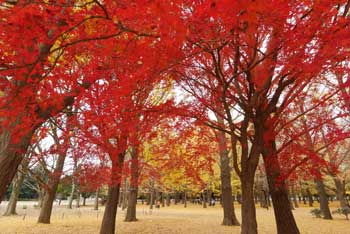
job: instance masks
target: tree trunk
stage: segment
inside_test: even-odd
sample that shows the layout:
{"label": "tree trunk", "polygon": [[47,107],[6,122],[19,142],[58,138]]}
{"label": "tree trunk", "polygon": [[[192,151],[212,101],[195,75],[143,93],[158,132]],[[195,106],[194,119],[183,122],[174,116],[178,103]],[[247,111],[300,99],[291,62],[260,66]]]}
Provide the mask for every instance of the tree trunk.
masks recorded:
{"label": "tree trunk", "polygon": [[68,209],[72,209],[73,201],[74,200],[75,186],[74,178],[72,178],[72,185],[71,192],[68,202]]}
{"label": "tree trunk", "polygon": [[34,130],[30,131],[25,135],[21,137],[18,143],[11,143],[12,140],[10,134],[7,130],[1,129],[2,131],[0,138],[0,197],[0,204],[7,191],[8,187],[11,183],[17,171],[18,167],[21,163],[24,155],[26,152],[31,140]]}
{"label": "tree trunk", "polygon": [[38,195],[38,208],[42,208],[44,198],[45,194],[45,192],[43,188],[39,188],[38,193],[39,197]]}
{"label": "tree trunk", "polygon": [[131,175],[130,184],[129,195],[127,211],[125,219],[126,223],[127,222],[137,221],[136,214],[137,199],[138,189],[139,169],[138,164],[138,151],[136,147],[131,147]]}
{"label": "tree trunk", "polygon": [[347,207],[348,205],[348,204],[345,198],[345,180],[342,181],[338,178],[333,177],[334,182],[336,187],[337,199],[338,199],[340,203],[340,207],[343,208]]}
{"label": "tree trunk", "polygon": [[81,194],[78,190],[77,195],[76,204],[76,208],[80,208],[80,206]]}
{"label": "tree trunk", "polygon": [[184,204],[184,208],[187,208],[187,195],[185,190],[183,194],[184,198],[183,197]]}
{"label": "tree trunk", "polygon": [[127,193],[128,187],[127,181],[125,178],[123,191],[122,204],[122,208],[123,212],[127,207],[127,205],[128,191]]}
{"label": "tree trunk", "polygon": [[231,175],[230,161],[229,159],[226,140],[225,133],[218,131],[217,136],[219,146],[220,162],[220,168],[221,190],[221,194],[222,192],[221,198],[223,209],[223,214],[224,212],[223,218],[222,225],[229,226],[240,225],[235,213],[232,194]]}
{"label": "tree trunk", "polygon": [[[4,214],[4,216],[16,215],[16,208],[17,202],[21,187],[23,183],[25,175],[22,172],[18,171],[14,179],[13,184],[12,190],[8,205],[7,206],[6,211]],[[22,162],[29,161],[27,160],[26,160]],[[26,164],[28,164],[27,162]],[[23,167],[22,168],[23,170]]]}
{"label": "tree trunk", "polygon": [[203,208],[207,208],[207,200],[206,195],[207,193],[205,189],[202,194],[202,198]]}
{"label": "tree trunk", "polygon": [[39,223],[49,224],[51,216],[53,204],[55,197],[57,188],[60,181],[60,178],[62,174],[65,160],[66,156],[66,149],[65,151],[59,154],[54,171],[53,172],[50,176],[47,186],[47,190],[45,194],[42,206],[38,220],[38,224]]}
{"label": "tree trunk", "polygon": [[322,180],[323,179],[315,179],[316,188],[318,192],[320,205],[320,209],[323,215],[323,218],[326,219],[332,219],[332,217],[329,206],[328,201],[327,195],[325,190],[325,186]]}
{"label": "tree trunk", "polygon": [[165,207],[165,199],[164,192],[162,192],[161,195],[161,206],[164,207]]}
{"label": "tree trunk", "polygon": [[108,188],[108,195],[107,199],[103,218],[100,230],[100,234],[115,234],[115,229],[117,210],[119,198],[121,181],[122,175],[122,170],[125,154],[126,153],[120,153],[118,156],[118,161],[116,162],[112,162],[112,174],[111,183]]}
{"label": "tree trunk", "polygon": [[82,206],[86,206],[86,196],[84,194],[83,199],[83,201]]}
{"label": "tree trunk", "polygon": [[247,174],[242,174],[241,185],[242,183],[242,204],[241,209],[242,217],[241,234],[257,234],[256,210],[255,208],[254,197],[253,186],[254,188],[254,171],[250,170],[250,174],[246,173]]}
{"label": "tree trunk", "polygon": [[120,182],[114,185],[110,185],[108,189],[108,195],[103,218],[100,230],[100,234],[115,234],[115,227],[117,210],[118,200],[120,188]]}
{"label": "tree trunk", "polygon": [[153,209],[154,201],[154,183],[152,179],[150,182],[150,192],[149,190],[150,198],[150,202],[149,206],[151,206],[148,208]]}
{"label": "tree trunk", "polygon": [[309,207],[313,207],[313,197],[308,187],[306,190],[308,199]]}
{"label": "tree trunk", "polygon": [[98,210],[99,206],[99,190],[101,189],[97,189],[95,195],[94,206],[94,210]]}
{"label": "tree trunk", "polygon": [[269,189],[271,195],[277,228],[277,234],[300,234],[291,209],[290,202],[288,196],[288,191],[286,187],[285,180],[283,180],[277,183],[277,179],[279,179],[281,172],[280,165],[276,153],[276,149],[275,142],[273,141],[267,146],[263,152],[264,165],[266,171]]}
{"label": "tree trunk", "polygon": [[291,192],[295,208],[298,208],[299,206],[296,193],[295,191],[295,187],[293,184],[291,187]]}
{"label": "tree trunk", "polygon": [[170,198],[170,195],[168,194],[166,194],[166,206],[170,206],[170,202],[171,204],[170,200],[171,202]]}

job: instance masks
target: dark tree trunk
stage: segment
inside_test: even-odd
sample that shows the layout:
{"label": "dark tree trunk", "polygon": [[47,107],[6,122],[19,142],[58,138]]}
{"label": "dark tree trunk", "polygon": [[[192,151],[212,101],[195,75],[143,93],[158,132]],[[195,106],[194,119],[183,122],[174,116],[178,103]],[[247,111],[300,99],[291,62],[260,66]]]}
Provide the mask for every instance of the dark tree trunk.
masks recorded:
{"label": "dark tree trunk", "polygon": [[223,218],[222,225],[229,226],[240,225],[235,213],[232,194],[231,177],[231,173],[230,162],[228,154],[226,138],[225,133],[221,132],[217,132],[218,144],[219,144],[220,164],[220,168],[221,190],[221,194],[222,192],[221,198],[223,209],[224,216]]}
{"label": "dark tree trunk", "polygon": [[114,185],[110,185],[108,188],[108,195],[103,218],[100,230],[100,234],[115,234],[115,227],[117,211],[118,200],[120,188],[120,182]]}
{"label": "dark tree trunk", "polygon": [[340,203],[340,207],[343,208],[347,207],[348,205],[348,204],[345,197],[345,180],[341,181],[339,178],[335,178],[333,179],[336,187],[337,197]]}
{"label": "dark tree trunk", "polygon": [[[13,184],[12,190],[9,202],[7,206],[6,211],[4,214],[4,216],[16,215],[16,209],[18,198],[24,179],[25,176],[23,172],[22,171],[18,171],[14,179]],[[23,171],[27,166],[29,162],[28,160],[23,160],[21,168],[22,168]]]}
{"label": "dark tree trunk", "polygon": [[320,209],[323,215],[323,218],[326,219],[332,219],[332,217],[329,206],[328,201],[327,195],[325,190],[325,186],[322,180],[323,179],[315,179],[316,188],[318,192],[320,205]]}
{"label": "dark tree trunk", "polygon": [[170,195],[168,194],[166,194],[166,206],[170,206],[170,202],[171,204],[170,200],[171,202],[170,198]]}
{"label": "dark tree trunk", "polygon": [[254,185],[254,171],[249,170],[249,172],[253,173],[253,174],[242,174],[241,180],[242,188],[242,205],[241,207],[242,217],[241,234],[257,234],[256,210],[255,207],[254,198],[254,194],[253,189]]}
{"label": "dark tree trunk", "polygon": [[2,132],[0,136],[0,195],[0,204],[7,191],[8,187],[11,183],[17,171],[18,167],[21,163],[24,155],[26,152],[31,140],[34,130],[29,132],[19,140],[19,143],[11,143],[12,140],[9,132],[1,128]]}
{"label": "dark tree trunk", "polygon": [[308,199],[309,207],[313,207],[313,197],[308,187],[306,190]]}
{"label": "dark tree trunk", "polygon": [[185,190],[183,194],[184,198],[183,197],[184,204],[184,208],[187,208],[187,194]]}
{"label": "dark tree trunk", "polygon": [[61,173],[62,175],[65,160],[66,156],[66,149],[65,151],[59,154],[54,171],[50,177],[47,186],[47,190],[44,197],[43,202],[38,220],[38,224],[39,223],[49,224],[51,216],[53,204],[55,197],[57,188],[60,181]]}
{"label": "dark tree trunk", "polygon": [[162,207],[165,207],[165,199],[164,192],[162,192],[161,195],[161,203]]}
{"label": "dark tree trunk", "polygon": [[116,162],[112,162],[112,174],[111,183],[108,188],[108,195],[105,207],[105,209],[100,230],[100,234],[115,234],[115,229],[117,210],[119,198],[122,173],[122,168],[125,154],[121,152],[118,156],[118,161]]}
{"label": "dark tree trunk", "polygon": [[207,208],[207,195],[206,197],[207,193],[205,189],[202,194],[202,200],[203,208]]}
{"label": "dark tree trunk", "polygon": [[138,181],[139,175],[138,156],[138,152],[136,147],[132,147],[131,150],[131,179],[130,184],[129,195],[127,211],[125,219],[128,222],[137,221],[136,214],[137,197],[138,191]]}
{"label": "dark tree trunk", "polygon": [[276,148],[275,143],[273,140],[270,145],[267,146],[263,152],[264,163],[270,192],[272,200],[275,217],[277,228],[277,234],[300,234],[291,209],[290,202],[288,196],[288,191],[284,180],[277,183],[276,180],[280,177],[281,171],[280,165],[276,153]]}
{"label": "dark tree trunk", "polygon": [[83,201],[82,206],[86,206],[86,196],[84,194],[83,199]]}

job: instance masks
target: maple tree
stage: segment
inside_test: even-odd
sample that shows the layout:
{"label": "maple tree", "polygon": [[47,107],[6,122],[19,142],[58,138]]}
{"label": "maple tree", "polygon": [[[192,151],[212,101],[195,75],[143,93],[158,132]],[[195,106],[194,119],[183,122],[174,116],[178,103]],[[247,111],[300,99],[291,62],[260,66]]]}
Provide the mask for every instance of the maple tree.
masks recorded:
{"label": "maple tree", "polygon": [[[208,112],[208,109],[225,119],[228,127],[203,119],[211,126],[227,132],[231,135],[232,147],[236,171],[241,178],[242,186],[242,233],[257,233],[253,197],[253,180],[260,155],[263,156],[277,224],[278,233],[299,233],[293,215],[286,204],[289,203],[284,180],[276,185],[280,172],[279,156],[276,147],[276,132],[281,116],[286,115],[285,109],[294,102],[304,91],[305,86],[329,74],[330,69],[347,58],[348,13],[349,3],[345,1],[337,4],[332,1],[312,2],[268,1],[263,3],[259,1],[249,2],[238,1],[234,3],[224,2],[202,2],[194,5],[189,17],[191,34],[188,38],[187,51],[196,55],[189,58],[177,74],[185,80],[184,89],[190,92],[197,100],[193,108],[200,103],[198,113]],[[237,164],[236,143],[240,144],[240,169]],[[334,49],[333,39],[339,42]]]}
{"label": "maple tree", "polygon": [[[179,188],[193,182],[203,189],[203,170],[210,175],[213,153],[219,153],[221,168],[221,186],[224,208],[224,225],[238,225],[233,209],[230,160],[241,183],[242,199],[242,234],[257,234],[257,227],[254,200],[254,178],[261,156],[273,203],[278,233],[298,234],[299,230],[289,207],[287,180],[299,167],[319,175],[324,168],[335,174],[334,166],[322,156],[334,157],[331,161],[336,162],[339,156],[333,147],[349,136],[344,123],[336,119],[348,117],[350,109],[350,80],[348,75],[349,37],[349,1],[200,1],[128,1],[98,0],[0,1],[0,120],[1,124],[0,173],[0,201],[4,195],[28,148],[35,140],[35,133],[39,131],[44,136],[48,132],[44,125],[49,120],[70,112],[77,116],[73,124],[77,128],[75,138],[80,148],[72,149],[78,157],[88,158],[90,153],[102,164],[86,163],[75,175],[88,191],[99,189],[96,184],[87,184],[80,175],[95,177],[108,186],[108,197],[100,234],[114,234],[118,200],[122,181],[130,177],[129,205],[126,220],[135,221],[138,184],[150,180],[160,186],[175,178],[180,180]],[[69,147],[69,133],[64,133],[62,145],[57,137],[54,148],[64,149],[59,153],[63,161]],[[46,195],[52,200],[58,184],[57,177],[51,176],[52,186]],[[344,112],[338,113],[333,109],[338,99]],[[57,167],[57,174],[62,173],[63,162]],[[173,118],[188,118],[177,124]],[[145,157],[152,157],[152,163],[144,163]],[[44,223],[49,221],[50,212],[45,214]],[[157,143],[153,134],[160,134]],[[317,96],[324,87],[326,91]]]}

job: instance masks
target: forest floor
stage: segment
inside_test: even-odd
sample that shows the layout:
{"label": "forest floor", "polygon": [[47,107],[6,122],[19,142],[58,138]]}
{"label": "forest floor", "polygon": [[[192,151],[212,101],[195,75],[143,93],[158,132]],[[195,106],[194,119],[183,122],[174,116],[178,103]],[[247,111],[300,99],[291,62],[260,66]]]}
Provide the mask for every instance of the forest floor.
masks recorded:
{"label": "forest floor", "polygon": [[[147,206],[138,205],[137,214],[139,221],[131,223],[122,222],[126,211],[118,210],[117,233],[120,234],[240,234],[240,227],[229,227],[220,225],[222,217],[222,210],[219,206],[203,208],[199,205],[190,205],[186,208],[179,204],[157,209],[153,209],[152,214]],[[0,234],[97,234],[99,229],[103,214],[103,209],[95,211],[89,206],[69,210],[64,206],[54,206],[51,224],[45,225],[36,223],[39,212],[39,209],[34,208],[33,203],[25,203],[21,202],[18,207],[18,215],[10,217],[0,216]],[[305,207],[301,207],[293,211],[296,218],[297,223],[302,234],[341,234],[350,233],[350,221],[339,215],[334,215],[334,220],[326,220],[313,218],[309,211],[313,208]],[[274,217],[272,208],[268,210],[257,207],[257,214],[259,234],[271,234],[276,233]],[[0,207],[0,214],[4,213],[6,203],[4,201]],[[240,207],[236,205],[236,212],[238,217],[240,217]]]}

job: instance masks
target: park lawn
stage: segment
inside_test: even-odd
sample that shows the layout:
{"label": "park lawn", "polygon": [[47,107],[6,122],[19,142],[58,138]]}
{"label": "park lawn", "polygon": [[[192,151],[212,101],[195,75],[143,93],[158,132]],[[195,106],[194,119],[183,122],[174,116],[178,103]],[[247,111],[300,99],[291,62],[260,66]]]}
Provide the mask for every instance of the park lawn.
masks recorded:
{"label": "park lawn", "polygon": [[[187,209],[180,205],[172,205],[172,206],[159,209],[154,209],[151,214],[147,206],[138,206],[138,222],[128,223],[123,222],[124,211],[118,210],[117,234],[187,234],[191,233],[198,234],[240,234],[240,227],[227,227],[220,225],[222,212],[219,206],[204,209],[197,205],[189,205]],[[18,207],[19,216],[7,217],[0,216],[0,234],[97,234],[103,214],[103,210],[95,211],[90,207],[69,210],[64,207],[59,207],[55,206],[53,212],[52,221],[50,225],[37,224],[36,222],[39,210],[29,207],[25,209]],[[302,234],[341,234],[350,233],[350,221],[339,215],[334,215],[334,220],[330,221],[326,220],[313,218],[310,213],[311,208],[307,207],[295,209],[294,213],[300,230]],[[276,229],[274,221],[273,210],[269,210],[258,208],[257,213],[259,232],[261,234],[271,234],[276,233]],[[239,207],[236,207],[236,214],[240,217]]]}

